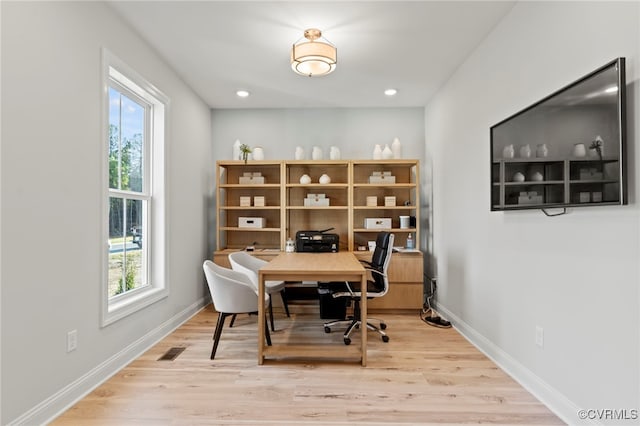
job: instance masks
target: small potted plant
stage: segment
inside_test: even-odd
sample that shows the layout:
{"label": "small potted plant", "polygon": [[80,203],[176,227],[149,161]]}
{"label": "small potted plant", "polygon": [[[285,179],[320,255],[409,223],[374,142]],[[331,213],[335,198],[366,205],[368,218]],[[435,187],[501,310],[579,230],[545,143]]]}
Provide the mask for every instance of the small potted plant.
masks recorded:
{"label": "small potted plant", "polygon": [[243,143],[240,147],[242,158],[246,164],[248,159],[248,155],[252,152],[250,147],[248,145],[244,144]]}
{"label": "small potted plant", "polygon": [[589,149],[594,150],[595,150],[600,160],[601,162],[603,158],[602,156],[603,146],[603,144],[604,140],[600,137],[602,136],[596,136],[595,140],[593,141],[589,147]]}

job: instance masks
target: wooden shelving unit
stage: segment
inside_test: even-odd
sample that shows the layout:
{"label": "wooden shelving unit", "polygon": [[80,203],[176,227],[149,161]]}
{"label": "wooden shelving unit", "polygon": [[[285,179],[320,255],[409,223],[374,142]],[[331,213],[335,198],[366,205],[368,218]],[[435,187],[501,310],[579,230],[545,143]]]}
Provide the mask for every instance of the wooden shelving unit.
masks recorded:
{"label": "wooden shelving unit", "polygon": [[[362,251],[381,229],[367,229],[364,225],[366,218],[391,218],[391,227],[387,229],[396,235],[395,245],[404,247],[410,234],[419,250],[420,228],[419,160],[338,160],[329,161],[218,161],[216,165],[216,241],[218,249],[214,255],[215,262],[228,267],[227,253],[254,245],[256,255],[267,259],[283,251],[287,238],[295,239],[296,232],[302,230],[320,230],[334,228],[331,232],[339,235],[340,251],[352,251],[365,260],[371,256],[369,251]],[[410,309],[422,307],[423,257],[420,251],[412,253],[394,253],[390,270],[392,288],[386,297],[372,303],[372,307],[383,309]],[[320,194],[329,199],[329,206],[304,206],[304,200],[309,194]],[[264,228],[244,228],[239,226],[239,217],[262,218],[265,222]],[[375,172],[386,172],[396,178],[394,183],[370,183],[369,178]],[[246,173],[259,173],[264,179],[264,183],[240,184],[238,179]],[[256,196],[265,198],[265,206],[240,206],[240,197],[249,197],[253,201]],[[401,227],[400,216],[408,216],[412,218],[409,228]],[[395,196],[396,205],[385,206],[385,197]],[[319,184],[320,177],[324,174],[330,175],[331,183]],[[376,197],[378,206],[367,206],[367,197]],[[301,184],[300,177],[305,174],[311,178],[311,183]]]}

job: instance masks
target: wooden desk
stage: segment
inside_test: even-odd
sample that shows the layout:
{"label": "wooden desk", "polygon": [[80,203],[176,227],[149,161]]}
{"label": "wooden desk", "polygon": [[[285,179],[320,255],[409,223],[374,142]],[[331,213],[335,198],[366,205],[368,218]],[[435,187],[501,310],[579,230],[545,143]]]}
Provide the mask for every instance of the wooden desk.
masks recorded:
{"label": "wooden desk", "polygon": [[[360,304],[361,308],[362,324],[366,324],[367,316],[366,279],[366,271],[362,265],[351,252],[340,252],[336,253],[281,253],[270,262],[259,270],[259,294],[264,294],[264,281],[276,280],[293,281],[302,280],[325,281],[340,281],[361,282],[362,295]],[[303,357],[312,356],[343,358],[353,353],[353,349],[346,345],[322,349],[322,353],[298,346],[265,346],[265,302],[264,297],[258,297],[259,304],[258,327],[259,332],[258,343],[258,363],[262,365],[266,355],[271,354]],[[366,366],[367,329],[364,325],[361,329],[362,340],[359,354],[362,365]]]}

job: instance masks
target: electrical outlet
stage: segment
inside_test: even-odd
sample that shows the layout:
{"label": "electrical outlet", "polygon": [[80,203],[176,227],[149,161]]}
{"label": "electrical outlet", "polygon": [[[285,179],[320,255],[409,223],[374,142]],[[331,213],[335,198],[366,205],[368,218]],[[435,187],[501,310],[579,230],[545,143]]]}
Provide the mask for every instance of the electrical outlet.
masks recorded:
{"label": "electrical outlet", "polygon": [[543,348],[544,344],[544,331],[542,327],[538,326],[536,326],[535,342],[538,347]]}
{"label": "electrical outlet", "polygon": [[67,352],[71,352],[77,349],[78,340],[77,342],[77,330],[72,330],[67,333]]}

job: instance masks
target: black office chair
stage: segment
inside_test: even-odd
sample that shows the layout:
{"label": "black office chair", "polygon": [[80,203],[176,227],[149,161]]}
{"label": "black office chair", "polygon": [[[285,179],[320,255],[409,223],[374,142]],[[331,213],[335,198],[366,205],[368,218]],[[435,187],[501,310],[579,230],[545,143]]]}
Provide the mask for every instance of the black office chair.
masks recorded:
{"label": "black office chair", "polygon": [[[387,271],[393,249],[394,238],[394,234],[387,232],[380,232],[377,236],[375,249],[373,253],[371,261],[361,261],[370,272],[372,279],[367,281],[367,299],[382,297],[388,292],[389,286]],[[348,346],[351,342],[350,334],[353,330],[360,327],[362,322],[361,320],[360,301],[361,300],[360,283],[351,283],[345,282],[343,285],[341,282],[339,287],[334,289],[332,296],[335,298],[342,297],[347,297],[354,301],[354,309],[353,316],[346,320],[337,320],[328,322],[324,324],[324,329],[326,333],[331,333],[331,327],[340,323],[350,323],[344,334],[344,343]],[[386,329],[386,324],[381,320],[379,320],[379,328],[367,321],[367,329],[375,331],[381,335],[383,342],[388,342],[389,338],[383,330]],[[375,318],[368,318],[369,321]]]}

